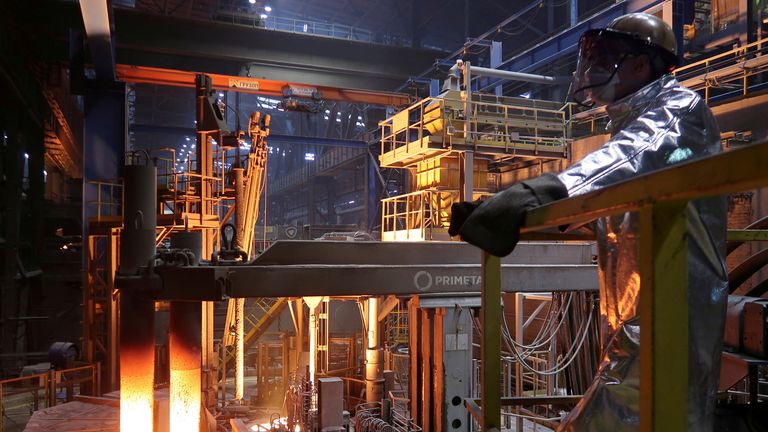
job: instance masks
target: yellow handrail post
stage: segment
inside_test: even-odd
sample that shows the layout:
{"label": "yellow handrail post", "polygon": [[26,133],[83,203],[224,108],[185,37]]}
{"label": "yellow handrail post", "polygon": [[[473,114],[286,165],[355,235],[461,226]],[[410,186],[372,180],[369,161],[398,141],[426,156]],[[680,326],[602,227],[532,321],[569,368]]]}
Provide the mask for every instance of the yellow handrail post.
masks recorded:
{"label": "yellow handrail post", "polygon": [[649,205],[640,211],[640,249],[639,263],[641,287],[640,306],[641,341],[640,346],[640,423],[642,432],[688,431],[688,305],[687,294],[688,284],[687,201]]}
{"label": "yellow handrail post", "polygon": [[501,395],[499,382],[501,371],[501,330],[500,323],[502,318],[501,307],[501,267],[500,258],[483,251],[482,256],[481,318],[483,331],[483,341],[481,351],[481,367],[482,383],[481,396],[482,420],[481,431],[501,430],[501,408],[500,401]]}

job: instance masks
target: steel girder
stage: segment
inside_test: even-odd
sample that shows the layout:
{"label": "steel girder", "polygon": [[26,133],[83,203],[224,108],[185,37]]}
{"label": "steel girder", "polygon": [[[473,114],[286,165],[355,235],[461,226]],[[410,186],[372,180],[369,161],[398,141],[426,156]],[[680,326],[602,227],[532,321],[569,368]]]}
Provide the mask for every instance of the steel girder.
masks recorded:
{"label": "steel girder", "polygon": [[[437,294],[478,294],[481,286],[480,252],[470,245],[456,242],[376,242],[282,241],[276,243],[257,259],[245,265],[198,267],[158,267],[149,280],[136,280],[136,286],[151,286],[154,298],[180,300],[217,300],[229,297],[284,297],[318,295],[331,296]],[[593,260],[592,244],[586,243],[520,243],[514,253],[502,260],[502,291],[509,292],[576,291],[597,289],[597,272]]]}
{"label": "steel girder", "polygon": [[245,75],[253,77],[336,87],[375,90],[391,90],[412,76],[433,65],[435,59],[443,57],[446,53],[439,51],[377,44],[328,38],[207,21],[191,20],[144,13],[125,9],[114,9],[116,27],[117,57],[119,63],[175,69],[194,70],[231,75]]}

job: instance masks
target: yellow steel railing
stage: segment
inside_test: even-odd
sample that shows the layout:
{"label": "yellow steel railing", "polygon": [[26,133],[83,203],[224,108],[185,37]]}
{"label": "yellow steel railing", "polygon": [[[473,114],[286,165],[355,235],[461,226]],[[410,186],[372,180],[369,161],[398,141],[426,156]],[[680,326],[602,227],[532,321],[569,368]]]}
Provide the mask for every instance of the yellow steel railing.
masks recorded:
{"label": "yellow steel railing", "polygon": [[680,82],[685,86],[694,90],[704,90],[704,99],[708,102],[711,88],[729,88],[735,84],[728,84],[739,81],[736,85],[741,87],[743,96],[748,93],[748,77],[768,71],[768,38],[764,38],[757,41],[711,57],[680,67],[673,72]]}
{"label": "yellow steel railing", "polygon": [[[447,228],[449,222],[451,204],[460,200],[460,192],[456,189],[426,189],[382,199],[382,239],[386,241],[412,241],[433,240],[432,230],[436,228]],[[475,192],[472,199],[477,199],[493,194],[486,192]]]}
{"label": "yellow steel railing", "polygon": [[96,188],[96,200],[91,200],[86,202],[86,206],[95,206],[96,212],[96,221],[100,222],[108,217],[121,216],[122,192],[122,184],[120,183],[101,181],[89,181],[88,184]]}
{"label": "yellow steel railing", "polygon": [[[519,150],[526,150],[536,154],[542,152],[565,157],[570,134],[569,116],[570,106],[553,109],[540,106],[547,102],[491,96],[477,93],[469,103],[469,113],[464,112],[464,103],[458,91],[454,94],[441,97],[423,99],[379,123],[381,137],[380,142],[382,163],[399,159],[396,155],[409,155],[423,151],[425,138],[442,144],[442,151],[451,151],[452,146],[458,144],[480,146],[487,151],[495,153],[514,154]],[[465,130],[468,115],[470,129]]]}
{"label": "yellow steel railing", "polygon": [[[640,431],[687,431],[688,376],[687,227],[686,207],[689,201],[715,195],[754,189],[768,185],[768,141],[644,175],[591,193],[558,201],[528,212],[523,233],[564,225],[585,223],[596,218],[628,212],[640,212],[639,253],[639,267],[642,286],[639,309],[642,329],[640,359]],[[499,383],[501,354],[500,330],[501,310],[500,294],[501,274],[500,258],[482,252],[483,277],[482,300],[482,320],[483,324],[481,409],[469,398],[464,403],[486,431],[500,429],[501,396]]]}

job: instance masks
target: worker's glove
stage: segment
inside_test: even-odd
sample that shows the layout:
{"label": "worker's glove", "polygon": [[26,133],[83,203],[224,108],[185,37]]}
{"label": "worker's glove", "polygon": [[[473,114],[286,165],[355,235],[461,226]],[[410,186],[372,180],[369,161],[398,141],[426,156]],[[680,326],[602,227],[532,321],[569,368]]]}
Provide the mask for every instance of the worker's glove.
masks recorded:
{"label": "worker's glove", "polygon": [[451,237],[458,235],[460,229],[472,212],[482,204],[482,200],[468,201],[452,204],[451,209],[450,224],[448,232]]}
{"label": "worker's glove", "polygon": [[496,194],[488,200],[481,202],[465,202],[452,205],[451,225],[449,231],[451,235],[459,234],[463,240],[480,248],[496,256],[505,256],[511,253],[519,240],[520,228],[524,221],[525,214],[527,210],[568,196],[567,188],[554,174],[546,174],[539,177],[524,181]]}

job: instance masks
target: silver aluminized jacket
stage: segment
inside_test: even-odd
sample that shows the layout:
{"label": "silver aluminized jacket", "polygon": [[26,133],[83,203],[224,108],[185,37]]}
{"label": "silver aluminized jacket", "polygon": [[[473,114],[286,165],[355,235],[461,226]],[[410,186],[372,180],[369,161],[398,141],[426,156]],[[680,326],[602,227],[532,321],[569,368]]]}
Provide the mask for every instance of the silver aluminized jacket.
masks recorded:
{"label": "silver aluminized jacket", "polygon": [[[664,76],[635,93],[607,107],[612,137],[605,145],[558,175],[572,196],[583,194],[632,177],[661,169],[677,163],[721,152],[719,131],[711,111],[696,93],[679,85],[674,77]],[[640,283],[637,263],[639,222],[636,212],[598,219],[595,225],[597,236],[603,358],[597,376],[581,401],[561,425],[560,431],[586,432],[595,431],[636,431],[639,426],[639,319],[637,312]],[[689,380],[688,401],[689,431],[711,432],[718,378],[728,292],[726,267],[724,262],[727,204],[724,196],[690,202],[687,209],[688,219]]]}

